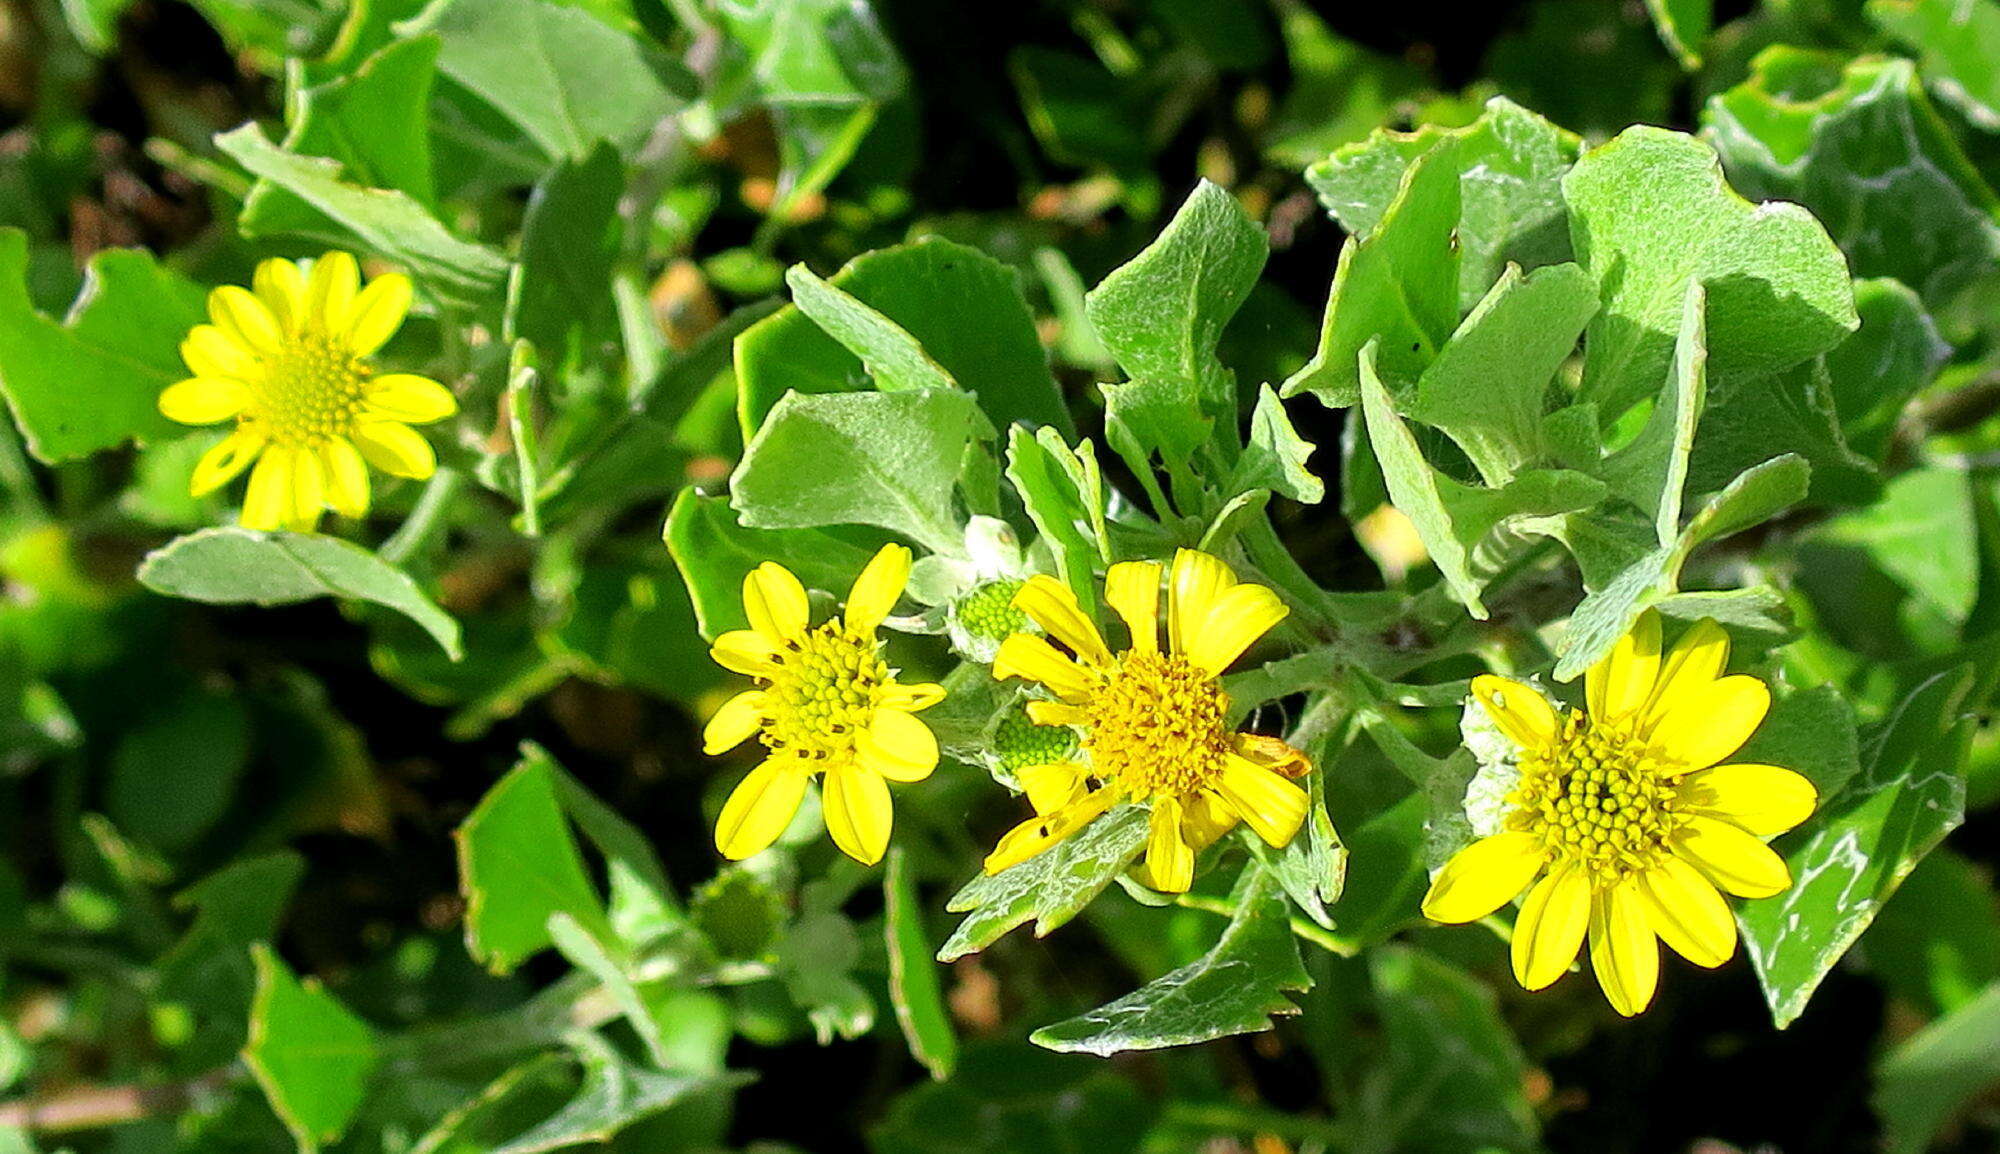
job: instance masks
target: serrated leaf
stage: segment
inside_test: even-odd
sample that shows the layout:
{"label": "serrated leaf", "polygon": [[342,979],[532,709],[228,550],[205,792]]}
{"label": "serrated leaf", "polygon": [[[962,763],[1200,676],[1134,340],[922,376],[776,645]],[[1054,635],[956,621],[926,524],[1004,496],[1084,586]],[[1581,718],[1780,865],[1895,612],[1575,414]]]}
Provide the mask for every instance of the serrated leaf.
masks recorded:
{"label": "serrated leaf", "polygon": [[565,915],[598,940],[613,940],[613,930],[568,824],[559,796],[554,763],[545,755],[525,757],[489,791],[456,832],[462,890],[467,902],[465,921],[468,951],[495,972],[507,973],[528,958],[555,944],[549,925],[556,915]]}
{"label": "serrated leaf", "polygon": [[1689,488],[1696,492],[1718,488],[1729,479],[1779,454],[1791,453],[1811,465],[1811,498],[1819,504],[1866,504],[1879,495],[1880,483],[1875,465],[1854,453],[1844,441],[1825,358],[1817,358],[1770,377],[1721,380],[1709,391],[1709,401],[1689,465]]}
{"label": "serrated leaf", "polygon": [[1301,503],[1315,504],[1324,499],[1325,485],[1307,466],[1316,447],[1299,435],[1275,390],[1267,383],[1261,387],[1252,416],[1249,438],[1231,476],[1228,488],[1237,493],[1259,488],[1267,489]]}
{"label": "serrated leaf", "polygon": [[1361,383],[1357,363],[1362,350],[1370,341],[1379,341],[1379,372],[1398,385],[1416,381],[1457,326],[1461,252],[1454,238],[1461,211],[1460,180],[1453,141],[1443,141],[1415,160],[1402,174],[1398,192],[1376,227],[1364,237],[1350,236],[1342,247],[1323,320],[1319,346],[1311,361],[1284,383],[1281,394],[1287,398],[1309,390],[1329,407],[1350,407],[1360,402]]}
{"label": "serrated leaf", "polygon": [[506,260],[487,247],[458,238],[422,205],[404,193],[368,187],[349,179],[339,161],[291,153],[273,145],[253,122],[215,136],[216,146],[256,176],[294,194],[339,226],[332,235],[304,234],[325,243],[346,247],[356,246],[405,267],[425,287],[454,302],[475,306],[498,298],[510,271]]}
{"label": "serrated leaf", "polygon": [[1658,546],[1665,548],[1674,544],[1680,535],[1680,515],[1695,436],[1706,400],[1707,384],[1706,294],[1700,281],[1690,280],[1685,286],[1670,371],[1653,412],[1630,445],[1603,461],[1603,473],[1613,490],[1653,519]]}
{"label": "serrated leaf", "polygon": [[367,1092],[368,1081],[380,1058],[373,1031],[310,978],[300,981],[268,946],[260,944],[251,949],[256,971],[256,993],[251,1011],[249,1037],[242,1056],[276,1112],[297,1140],[301,1151],[317,1151],[322,1143],[338,1140],[353,1119]]}
{"label": "serrated leaf", "polygon": [[1387,1044],[1371,1100],[1390,1104],[1382,1116],[1366,1124],[1366,1131],[1399,1150],[1527,1150],[1537,1147],[1538,1128],[1524,1091],[1528,1067],[1518,1043],[1500,1015],[1490,988],[1438,957],[1404,946],[1389,944],[1369,954],[1369,970]]}
{"label": "serrated leaf", "polygon": [[198,287],[159,265],[150,254],[134,250],[104,250],[91,258],[84,287],[67,317],[59,322],[37,312],[28,294],[29,246],[25,232],[0,227],[0,387],[33,456],[49,463],[80,457],[133,440],[155,440],[181,429],[159,413],[156,400],[165,387],[189,375],[177,351],[189,328],[205,320],[204,295]]}
{"label": "serrated leaf", "polygon": [[1976,125],[1989,131],[2000,131],[2000,13],[1991,4],[1953,0],[1870,0],[1866,7],[1867,17],[1888,36],[1919,54],[1925,81]]}
{"label": "serrated leaf", "polygon": [[1969,667],[1933,675],[1910,692],[1885,719],[1862,734],[1862,771],[1834,796],[1822,798],[1816,815],[1786,838],[1783,851],[1794,881],[1790,889],[1775,897],[1743,905],[1737,919],[1776,1024],[1782,1029],[1804,1012],[1808,999],[1837,961],[1860,936],[1914,865],[1965,817],[1964,753],[1975,721],[1960,711],[1974,677]]}
{"label": "serrated leaf", "polygon": [[1701,281],[1708,291],[1707,328],[1711,375],[1752,378],[1780,372],[1833,347],[1858,326],[1845,260],[1817,220],[1797,205],[1751,205],[1726,185],[1715,152],[1691,136],[1641,125],[1587,153],[1562,180],[1577,260],[1600,282],[1604,307],[1588,327],[1581,399],[1595,401],[1608,420],[1655,391],[1670,369],[1689,278]]}
{"label": "serrated leaf", "polygon": [[1313,981],[1303,966],[1289,920],[1290,907],[1277,883],[1255,866],[1250,879],[1240,887],[1235,915],[1214,946],[1202,957],[1097,1010],[1036,1030],[1030,1041],[1058,1052],[1083,1052],[1106,1058],[1117,1053],[1195,1044],[1237,1034],[1261,1032],[1274,1028],[1273,1016],[1295,1015],[1299,1008],[1284,994],[1309,989]]}
{"label": "serrated leaf", "polygon": [[1021,426],[1009,430],[1006,475],[1041,538],[1054,549],[1060,574],[1088,611],[1096,605],[1093,574],[1100,559],[1108,555],[1104,524],[1102,485],[1093,454],[1078,455],[1048,428],[1032,433]]}
{"label": "serrated leaf", "polygon": [[1894,277],[1918,291],[1925,300],[1939,306],[1989,271],[2000,252],[2000,204],[1929,103],[1908,60],[1842,59],[1778,44],[1757,55],[1749,80],[1709,100],[1703,114],[1704,135],[1721,155],[1732,184],[1751,199],[1781,199],[1801,203],[1825,223],[1859,277]]}
{"label": "serrated leaf", "polygon": [[622,1131],[698,1093],[747,1081],[744,1075],[715,1076],[670,1069],[648,1069],[625,1060],[611,1045],[593,1039],[585,1052],[583,1084],[575,1096],[550,1117],[494,1149],[492,1154],[537,1154],[611,1142]]}
{"label": "serrated leaf", "polygon": [[760,529],[741,525],[727,498],[703,496],[690,487],[677,494],[664,531],[664,539],[689,590],[701,635],[710,639],[725,631],[748,626],[741,600],[743,576],[768,559],[787,566],[810,587],[842,592],[871,556],[865,548],[820,529]]}
{"label": "serrated leaf", "polygon": [[788,270],[785,280],[792,291],[794,305],[859,360],[879,391],[887,392],[958,388],[956,381],[926,353],[916,339],[889,318],[812,273],[801,263]]}
{"label": "serrated leaf", "polygon": [[965,885],[947,902],[947,911],[968,914],[939,951],[937,960],[948,963],[986,948],[1010,930],[1032,920],[1036,937],[1044,936],[1074,917],[1136,857],[1146,838],[1147,816],[1144,808],[1126,805],[1108,812],[1077,833],[1027,861],[993,875],[981,875]]}
{"label": "serrated leaf", "polygon": [[1835,409],[1843,437],[1851,451],[1879,465],[1885,459],[1907,402],[1930,384],[1952,351],[1914,291],[1894,280],[1857,280],[1853,286],[1862,328],[1824,356]]}
{"label": "serrated leaf", "polygon": [[535,344],[547,366],[561,365],[572,329],[588,336],[611,329],[612,273],[623,236],[616,210],[625,187],[623,166],[616,149],[602,142],[583,157],[564,159],[534,188],[521,228],[521,247],[507,302],[506,332]]}
{"label": "serrated leaf", "polygon": [[971,440],[992,434],[973,397],[963,391],[935,389],[920,392],[789,394],[771,410],[731,478],[731,502],[744,525],[758,528],[797,529],[856,524],[873,525],[903,534],[935,551],[956,556],[963,548],[963,528],[953,500],[962,455]]}
{"label": "serrated leaf", "polygon": [[939,1081],[949,1078],[957,1062],[958,1044],[944,1000],[932,946],[925,934],[921,908],[903,847],[891,847],[883,880],[885,904],[884,932],[889,964],[889,987],[897,1021],[912,1054]]}
{"label": "serrated leaf", "polygon": [[335,537],[226,527],[202,530],[179,538],[148,554],[138,570],[138,581],[155,592],[207,603],[281,605],[330,596],[371,602],[399,612],[423,628],[454,662],[462,655],[460,625],[435,604],[409,576],[359,545]]}

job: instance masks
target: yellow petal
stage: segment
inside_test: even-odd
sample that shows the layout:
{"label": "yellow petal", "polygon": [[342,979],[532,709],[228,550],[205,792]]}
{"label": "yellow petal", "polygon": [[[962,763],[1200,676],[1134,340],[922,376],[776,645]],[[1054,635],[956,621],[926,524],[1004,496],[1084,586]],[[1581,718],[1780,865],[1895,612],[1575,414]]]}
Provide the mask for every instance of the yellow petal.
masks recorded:
{"label": "yellow petal", "polygon": [[1610,720],[1626,716],[1643,708],[1654,689],[1659,669],[1662,644],[1660,618],[1656,611],[1647,608],[1639,617],[1630,630],[1615,643],[1611,651],[1586,671],[1586,705],[1592,718]]}
{"label": "yellow petal", "polygon": [[1770,707],[1769,689],[1754,677],[1736,675],[1721,678],[1682,698],[1663,717],[1652,735],[1666,759],[1679,769],[1694,770],[1716,765],[1739,749],[1759,725]]}
{"label": "yellow petal", "polygon": [[1045,574],[1038,574],[1029,579],[1010,600],[1013,607],[1025,613],[1049,634],[1067,646],[1086,664],[1101,668],[1112,665],[1112,657],[1097,627],[1083,611],[1073,592],[1063,582]]}
{"label": "yellow petal", "polygon": [[251,475],[239,521],[246,528],[260,530],[275,530],[283,525],[290,511],[294,450],[283,446],[272,446],[258,458],[258,462]]}
{"label": "yellow petal", "polygon": [[880,704],[909,713],[919,712],[944,701],[946,693],[942,686],[934,683],[920,683],[904,684],[892,682],[881,689]]}
{"label": "yellow petal", "polygon": [[1556,981],[1573,963],[1585,939],[1590,920],[1591,886],[1587,870],[1566,864],[1551,872],[1529,891],[1515,924],[1510,953],[1514,972],[1524,990],[1541,990]]}
{"label": "yellow petal", "polygon": [[381,348],[401,325],[413,301],[413,286],[408,278],[400,274],[388,273],[377,277],[354,298],[345,336],[350,348],[356,356],[368,356]]}
{"label": "yellow petal", "polygon": [[928,777],[938,764],[939,750],[935,736],[925,724],[907,713],[893,708],[877,708],[868,729],[857,736],[857,753],[863,767],[886,779],[898,782],[915,782]]}
{"label": "yellow petal", "polygon": [[1731,823],[1692,814],[1668,840],[1673,852],[1690,863],[1718,888],[1742,898],[1760,898],[1775,895],[1791,885],[1791,877],[1785,860],[1756,837]]}
{"label": "yellow petal", "polygon": [[1636,892],[1636,881],[1628,878],[1612,888],[1598,892],[1593,899],[1589,932],[1592,967],[1612,1007],[1623,1016],[1632,1017],[1647,1008],[1656,990],[1659,964],[1657,940],[1646,917],[1644,902]]}
{"label": "yellow petal", "polygon": [[345,438],[333,437],[321,445],[320,454],[327,481],[327,504],[342,516],[356,519],[365,516],[370,502],[370,483],[365,464],[357,449]]}
{"label": "yellow petal", "polygon": [[703,731],[704,753],[711,755],[721,754],[736,747],[753,735],[762,727],[768,696],[763,690],[752,689],[738,693],[725,702],[708,721]]}
{"label": "yellow petal", "polygon": [[350,253],[335,251],[326,254],[314,262],[307,280],[304,305],[305,315],[317,330],[331,335],[347,332],[351,325],[353,305],[359,290],[359,268],[355,259]]}
{"label": "yellow petal", "polygon": [[305,283],[305,276],[298,266],[291,261],[281,258],[271,258],[262,262],[255,268],[252,285],[254,293],[267,306],[284,330],[295,331],[301,325]]}
{"label": "yellow petal", "polygon": [[458,403],[449,389],[435,380],[414,374],[393,373],[376,377],[369,382],[364,393],[365,404],[375,418],[415,424],[431,423],[453,415],[458,411]]}
{"label": "yellow petal", "polygon": [[1677,857],[1667,856],[1651,869],[1638,876],[1638,893],[1643,897],[1651,926],[1670,947],[1695,964],[1713,969],[1727,961],[1735,950],[1737,929],[1727,903],[1716,890],[1697,870]]}
{"label": "yellow petal", "polygon": [[715,843],[718,851],[731,860],[742,860],[769,848],[791,822],[803,799],[809,776],[795,757],[772,757],[753,769],[732,792],[719,815],[715,832]]}
{"label": "yellow petal", "polygon": [[1036,813],[1042,815],[1051,814],[1078,800],[1085,785],[1084,769],[1075,763],[1060,762],[1021,768],[1014,773],[1015,779],[1029,799]]}
{"label": "yellow petal", "polygon": [[1518,746],[1528,749],[1542,748],[1554,741],[1558,730],[1558,718],[1550,702],[1532,687],[1496,675],[1481,675],[1473,678],[1470,685],[1471,692],[1506,736]]}
{"label": "yellow petal", "polygon": [[300,448],[293,451],[293,472],[290,490],[290,504],[285,517],[285,527],[296,532],[310,532],[315,528],[325,505],[326,479],[323,465],[318,452],[308,448]]}
{"label": "yellow petal", "polygon": [[429,443],[420,435],[406,425],[393,421],[376,420],[359,423],[352,429],[351,440],[369,464],[392,475],[421,480],[430,477],[436,469],[435,455]]}
{"label": "yellow petal", "polygon": [[907,585],[912,563],[912,552],[902,544],[888,543],[877,552],[851,586],[844,611],[845,625],[863,636],[872,636],[893,609]]}
{"label": "yellow petal", "polygon": [[1169,575],[1168,604],[1168,626],[1170,650],[1175,653],[1184,653],[1202,621],[1207,619],[1216,598],[1237,582],[1233,573],[1218,557],[1188,548],[1176,552]]}
{"label": "yellow petal", "polygon": [[1029,859],[1083,828],[1110,808],[1118,798],[1118,791],[1109,788],[1091,791],[1069,805],[1051,814],[1036,816],[1016,826],[1001,838],[995,849],[984,859],[983,868],[988,875],[995,874]]}
{"label": "yellow petal", "polygon": [[763,634],[755,630],[745,629],[724,632],[715,639],[711,646],[711,658],[725,669],[747,676],[768,678],[778,672],[779,647]]}
{"label": "yellow petal", "polygon": [[230,481],[259,456],[267,444],[266,437],[253,426],[244,425],[239,428],[204,454],[193,471],[190,486],[191,495],[197,497],[205,496]]}
{"label": "yellow petal", "polygon": [[1182,836],[1182,805],[1172,796],[1161,796],[1153,800],[1145,858],[1148,880],[1153,889],[1170,893],[1184,893],[1192,885],[1195,855]]}
{"label": "yellow petal", "polygon": [[238,416],[250,401],[250,390],[238,381],[228,378],[210,378],[196,377],[175,383],[162,392],[157,403],[162,414],[178,423],[193,425],[212,424]]}
{"label": "yellow petal", "polygon": [[827,827],[837,846],[850,857],[866,865],[873,865],[880,861],[886,851],[893,825],[893,807],[887,783],[880,775],[861,767],[836,764],[826,772],[822,787],[822,802]]}
{"label": "yellow petal", "polygon": [[1045,685],[1062,697],[1076,701],[1086,697],[1097,683],[1094,676],[1042,637],[1028,634],[1012,634],[1003,641],[993,663],[993,676],[997,679],[1019,676]]}
{"label": "yellow petal", "polygon": [[1213,782],[1213,788],[1227,806],[1266,843],[1275,847],[1283,847],[1293,839],[1304,819],[1309,805],[1309,796],[1301,787],[1266,768],[1233,753],[1225,754],[1222,771]]}
{"label": "yellow petal", "polygon": [[1182,828],[1183,838],[1196,853],[1213,844],[1238,824],[1239,819],[1214,793],[1204,792],[1184,800]]}
{"label": "yellow petal", "polygon": [[1534,878],[1548,858],[1538,838],[1527,832],[1499,833],[1474,842],[1451,857],[1435,877],[1422,903],[1423,914],[1435,922],[1458,924],[1474,921],[1489,915],[1518,895]]}
{"label": "yellow petal", "polygon": [[1680,699],[1698,693],[1720,676],[1727,665],[1730,649],[1729,636],[1714,619],[1703,619],[1683,634],[1662,662],[1656,686],[1647,703],[1645,727],[1649,729]]}
{"label": "yellow petal", "polygon": [[1774,836],[1794,828],[1810,816],[1819,798],[1811,781],[1791,770],[1751,762],[1717,766],[1688,775],[1679,785],[1678,796],[1681,806],[1688,811],[1726,820],[1757,836]]}
{"label": "yellow petal", "polygon": [[744,578],[742,594],[744,609],[751,626],[777,646],[804,638],[810,624],[810,605],[807,593],[799,579],[782,565],[767,560],[747,573]]}
{"label": "yellow petal", "polygon": [[1079,706],[1053,701],[1033,700],[1026,703],[1025,710],[1031,722],[1038,725],[1057,726],[1083,726],[1089,724],[1090,716],[1088,711]]}
{"label": "yellow petal", "polygon": [[1108,569],[1106,579],[1106,601],[1127,625],[1133,650],[1156,653],[1158,647],[1158,615],[1162,566],[1158,561],[1117,562]]}
{"label": "yellow petal", "polygon": [[198,377],[225,377],[247,381],[262,375],[262,366],[255,351],[241,345],[214,325],[202,324],[192,328],[180,346],[181,356],[191,371]]}
{"label": "yellow petal", "polygon": [[264,303],[248,290],[231,284],[213,289],[208,298],[209,313],[217,328],[234,343],[261,356],[275,356],[282,350],[283,332],[278,320]]}
{"label": "yellow petal", "polygon": [[1181,653],[1198,669],[1212,676],[1220,675],[1241,653],[1290,613],[1273,591],[1262,585],[1245,583],[1232,586],[1211,601],[1209,613],[1193,626],[1193,634],[1183,634]]}

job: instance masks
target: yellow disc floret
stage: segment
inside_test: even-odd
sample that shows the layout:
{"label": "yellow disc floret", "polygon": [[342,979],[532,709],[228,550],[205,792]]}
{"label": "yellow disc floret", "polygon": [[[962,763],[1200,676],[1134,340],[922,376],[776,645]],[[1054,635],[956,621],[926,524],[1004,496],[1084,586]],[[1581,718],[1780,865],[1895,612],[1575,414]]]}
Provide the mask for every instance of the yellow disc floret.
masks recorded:
{"label": "yellow disc floret", "polygon": [[1655,751],[1633,734],[1630,726],[1596,725],[1586,714],[1573,713],[1566,717],[1557,741],[1549,748],[1522,756],[1520,784],[1507,801],[1516,808],[1509,825],[1534,831],[1550,855],[1583,864],[1602,884],[1613,884],[1630,874],[1649,869],[1666,849],[1666,839],[1680,826],[1676,792]]}
{"label": "yellow disc floret", "polygon": [[1083,741],[1096,774],[1120,784],[1134,797],[1190,794],[1207,787],[1219,776],[1230,746],[1230,732],[1225,723],[1227,699],[1214,680],[1179,655],[1134,651],[1122,654],[1115,670],[1089,698]]}
{"label": "yellow disc floret", "polygon": [[366,389],[374,370],[337,341],[323,334],[307,332],[288,338],[266,377],[255,388],[244,419],[257,421],[275,444],[317,447],[331,437],[350,435],[364,406]]}
{"label": "yellow disc floret", "polygon": [[765,698],[766,721],[759,735],[766,748],[817,761],[854,759],[858,734],[868,726],[892,674],[878,653],[878,641],[848,632],[836,618],[810,631],[773,656],[775,666]]}

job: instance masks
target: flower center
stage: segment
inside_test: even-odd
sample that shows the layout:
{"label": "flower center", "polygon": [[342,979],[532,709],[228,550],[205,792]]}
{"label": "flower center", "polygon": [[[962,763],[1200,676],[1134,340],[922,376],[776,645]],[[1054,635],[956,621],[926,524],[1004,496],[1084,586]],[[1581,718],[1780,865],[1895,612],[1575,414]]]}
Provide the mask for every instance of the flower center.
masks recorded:
{"label": "flower center", "polygon": [[1228,700],[1212,680],[1180,656],[1130,651],[1121,656],[1117,670],[1084,706],[1090,718],[1083,740],[1097,776],[1123,784],[1134,796],[1194,794],[1219,775],[1229,743],[1224,721]]}
{"label": "flower center", "polygon": [[773,751],[788,751],[812,760],[851,759],[858,734],[870,724],[882,688],[891,678],[876,642],[848,633],[837,618],[812,630],[777,656],[781,669],[769,684],[767,717],[760,736],[763,743]]}
{"label": "flower center", "polygon": [[325,334],[303,332],[288,335],[282,352],[271,362],[257,395],[256,416],[273,440],[281,444],[313,446],[351,431],[373,369]]}
{"label": "flower center", "polygon": [[1521,781],[1509,800],[1515,806],[1514,823],[1538,832],[1545,846],[1557,857],[1583,864],[1601,886],[1651,866],[1663,851],[1663,840],[1681,824],[1673,783],[1662,774],[1658,755],[1623,726],[1594,727],[1585,715],[1570,713],[1551,753],[1523,756]]}
{"label": "flower center", "polygon": [[974,636],[997,641],[1014,633],[1028,631],[1029,619],[1024,612],[1011,606],[1012,599],[1025,583],[1017,579],[1004,579],[986,583],[975,588],[955,604],[954,610],[962,626]]}

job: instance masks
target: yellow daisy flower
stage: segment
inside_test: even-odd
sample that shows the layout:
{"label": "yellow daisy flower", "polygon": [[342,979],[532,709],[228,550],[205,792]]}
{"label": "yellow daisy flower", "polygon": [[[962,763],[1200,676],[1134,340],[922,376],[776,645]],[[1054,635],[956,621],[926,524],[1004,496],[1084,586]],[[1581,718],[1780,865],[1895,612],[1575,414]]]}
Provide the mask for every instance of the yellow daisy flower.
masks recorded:
{"label": "yellow daisy flower", "polygon": [[1422,904],[1425,915],[1440,923],[1464,923],[1488,916],[1529,887],[1511,938],[1513,971],[1524,988],[1541,990],[1567,971],[1588,937],[1591,966],[1612,1007],[1627,1017],[1643,1011],[1655,993],[1659,963],[1657,938],[1697,965],[1718,967],[1735,952],[1736,926],[1720,891],[1748,899],[1772,896],[1792,884],[1787,865],[1762,839],[1785,832],[1807,818],[1818,800],[1814,786],[1797,772],[1765,764],[1721,764],[1751,736],[1769,710],[1769,690],[1753,676],[1723,676],[1730,648],[1726,633],[1711,619],[1696,625],[1663,657],[1659,616],[1649,609],[1606,657],[1586,672],[1584,711],[1559,712],[1536,688],[1490,674],[1473,679],[1471,691],[1518,753],[1519,774],[1498,831],[1452,856],[1435,878]]}
{"label": "yellow daisy flower", "polygon": [[1042,636],[1017,632],[1004,640],[992,668],[997,678],[1019,676],[1042,684],[1056,699],[1029,702],[1029,716],[1036,724],[1073,726],[1081,733],[1081,759],[1023,768],[1015,774],[1037,815],[1006,834],[984,864],[989,875],[1018,864],[1082,829],[1121,800],[1150,805],[1150,828],[1140,880],[1163,892],[1184,892],[1192,882],[1196,854],[1241,820],[1273,847],[1289,844],[1307,814],[1308,795],[1290,779],[1310,769],[1304,755],[1275,739],[1234,733],[1226,725],[1229,701],[1216,679],[1243,652],[1289,612],[1268,587],[1239,582],[1224,562],[1203,552],[1180,549],[1167,576],[1167,649],[1158,644],[1158,606],[1163,567],[1157,560],[1117,563],[1106,574],[1106,600],[1128,626],[1132,646],[1115,656],[1067,586],[1046,574],[1030,578],[1011,602],[1071,651],[1067,655]]}
{"label": "yellow daisy flower", "polygon": [[181,424],[204,425],[235,419],[237,429],[196,464],[189,491],[197,497],[213,492],[255,462],[239,521],[248,528],[311,531],[325,508],[351,518],[365,515],[371,496],[366,464],[393,475],[423,480],[436,470],[432,446],[409,426],[437,421],[457,412],[456,398],[442,384],[421,376],[397,373],[377,375],[368,358],[383,346],[401,324],[412,302],[412,283],[399,273],[377,276],[363,288],[354,256],[335,251],[305,266],[282,259],[264,260],[255,271],[252,289],[220,286],[208,296],[209,323],[192,328],[180,349],[192,376],[167,388],[157,402],[162,413]]}
{"label": "yellow daisy flower", "polygon": [[844,615],[812,627],[806,590],[795,575],[775,562],[765,562],[745,577],[743,601],[752,628],[724,633],[713,642],[712,658],[725,668],[755,679],[758,687],[733,696],[709,720],[703,736],[707,754],[725,753],[756,734],[771,753],[732,791],[718,819],[714,839],[722,855],[737,861],[767,849],[793,820],[812,775],[822,774],[822,810],[828,830],[843,853],[870,866],[886,853],[894,814],[887,782],[910,783],[926,778],[940,755],[934,734],[912,715],[941,701],[945,693],[938,684],[899,684],[881,657],[877,629],[900,597],[910,574],[911,550],[891,543],[877,553],[851,587]]}

